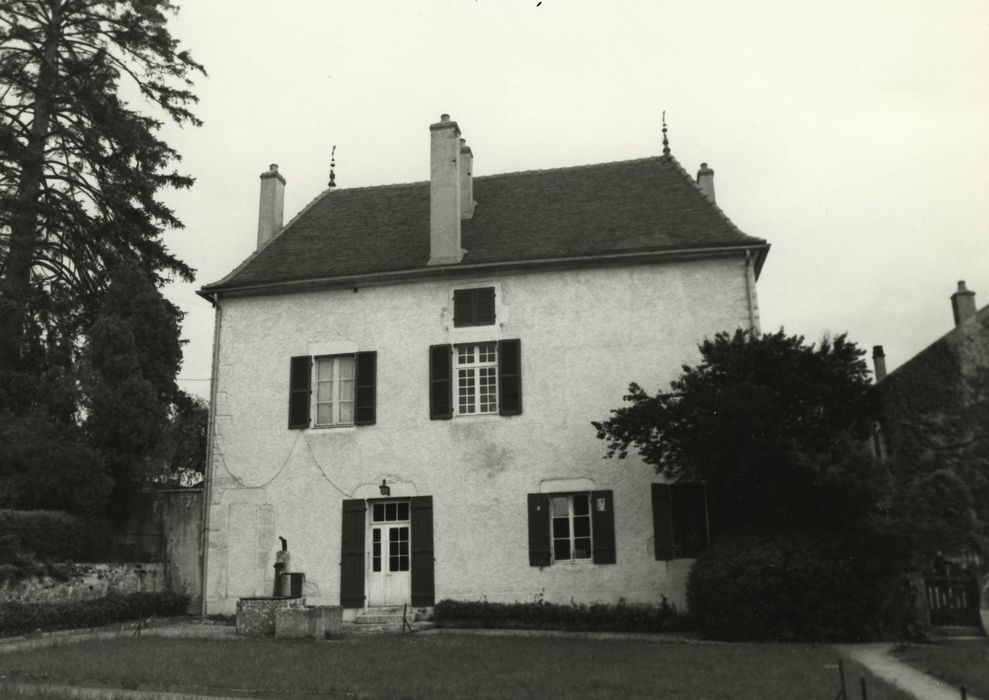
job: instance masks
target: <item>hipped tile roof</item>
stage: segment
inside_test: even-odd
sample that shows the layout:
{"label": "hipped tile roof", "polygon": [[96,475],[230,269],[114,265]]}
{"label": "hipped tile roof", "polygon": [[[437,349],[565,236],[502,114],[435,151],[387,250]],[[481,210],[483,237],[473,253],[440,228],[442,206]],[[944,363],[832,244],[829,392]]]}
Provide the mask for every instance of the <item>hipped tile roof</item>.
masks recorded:
{"label": "hipped tile roof", "polygon": [[[462,246],[466,251],[460,266],[489,263],[520,263],[643,252],[752,247],[765,254],[766,241],[742,233],[700,189],[674,158],[652,157],[637,160],[475,177],[473,187],[477,206],[472,219],[462,221]],[[225,278],[203,288],[203,292],[379,273],[427,270],[430,236],[430,197],[428,181],[407,184],[325,191],[270,241]]]}

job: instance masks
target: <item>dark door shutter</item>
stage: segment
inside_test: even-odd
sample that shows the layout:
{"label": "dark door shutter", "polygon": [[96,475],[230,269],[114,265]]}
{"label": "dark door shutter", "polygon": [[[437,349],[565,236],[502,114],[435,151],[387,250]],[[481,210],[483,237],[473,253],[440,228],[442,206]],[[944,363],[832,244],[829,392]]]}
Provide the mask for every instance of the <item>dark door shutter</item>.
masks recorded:
{"label": "dark door shutter", "polygon": [[709,535],[706,508],[705,484],[696,482],[681,482],[671,485],[672,516],[675,553],[677,557],[693,558],[699,555],[709,542]]}
{"label": "dark door shutter", "polygon": [[500,415],[517,415],[522,413],[520,341],[516,339],[498,341],[498,376],[499,410]]}
{"label": "dark door shutter", "polygon": [[411,513],[411,602],[413,606],[433,606],[435,601],[433,529],[433,505],[431,496],[411,497],[410,509]]}
{"label": "dark door shutter", "polygon": [[355,425],[373,425],[376,421],[376,352],[357,352],[356,359],[355,405],[354,420]]}
{"label": "dark door shutter", "polygon": [[289,411],[288,428],[293,429],[301,429],[308,428],[310,424],[311,384],[312,359],[310,356],[297,356],[291,358],[290,368]]}
{"label": "dark door shutter", "polygon": [[669,560],[673,558],[674,551],[673,528],[670,488],[669,484],[652,483],[651,488],[655,558],[657,560]]}
{"label": "dark door shutter", "polygon": [[593,562],[597,564],[616,564],[616,550],[614,524],[613,495],[611,490],[591,491],[591,513],[593,546]]}
{"label": "dark door shutter", "polygon": [[341,577],[340,590],[341,606],[347,608],[358,608],[364,606],[366,508],[365,500],[343,500],[341,559]]}
{"label": "dark door shutter", "polygon": [[429,391],[430,409],[430,420],[451,419],[453,414],[452,395],[452,344],[430,346],[429,357],[430,387]]}
{"label": "dark door shutter", "polygon": [[529,566],[545,567],[551,565],[550,519],[548,494],[528,494],[528,527],[529,549]]}

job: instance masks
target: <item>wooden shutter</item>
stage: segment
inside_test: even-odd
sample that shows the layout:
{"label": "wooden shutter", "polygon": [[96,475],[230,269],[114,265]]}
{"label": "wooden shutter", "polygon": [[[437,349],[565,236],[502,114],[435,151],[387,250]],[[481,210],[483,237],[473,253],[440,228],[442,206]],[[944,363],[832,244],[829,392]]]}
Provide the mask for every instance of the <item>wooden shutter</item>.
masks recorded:
{"label": "wooden shutter", "polygon": [[500,415],[517,415],[522,414],[520,341],[518,339],[498,341],[498,387],[499,411]]}
{"label": "wooden shutter", "polygon": [[291,357],[290,366],[289,409],[288,428],[293,429],[304,429],[310,427],[310,419],[312,358],[308,356]]}
{"label": "wooden shutter", "polygon": [[429,358],[430,388],[429,387],[430,420],[443,419],[451,419],[453,414],[452,345],[430,345]]}
{"label": "wooden shutter", "polygon": [[653,483],[651,488],[655,556],[655,560],[671,560],[674,555],[673,527],[670,488],[670,484]]}
{"label": "wooden shutter", "polygon": [[411,497],[410,509],[411,513],[411,602],[413,606],[432,606],[435,602],[433,529],[433,508],[431,496]]}
{"label": "wooden shutter", "polygon": [[616,549],[614,525],[613,494],[611,490],[591,491],[591,512],[593,547],[593,562],[597,564],[616,564]]}
{"label": "wooden shutter", "polygon": [[343,500],[340,593],[341,606],[347,608],[358,608],[364,605],[366,507],[365,500]]}
{"label": "wooden shutter", "polygon": [[468,326],[494,325],[495,321],[495,290],[493,286],[486,288],[454,290],[454,327]]}
{"label": "wooden shutter", "polygon": [[474,309],[476,325],[493,325],[496,319],[495,308],[495,291],[494,287],[474,289]]}
{"label": "wooden shutter", "polygon": [[550,519],[549,494],[528,494],[528,528],[529,550],[529,566],[545,567],[551,565]]}
{"label": "wooden shutter", "polygon": [[705,487],[703,483],[693,482],[682,482],[671,485],[671,507],[673,527],[674,550],[677,557],[694,558],[707,546],[709,539],[706,506]]}
{"label": "wooden shutter", "polygon": [[376,352],[357,352],[356,359],[355,405],[354,420],[355,425],[373,425],[376,421]]}

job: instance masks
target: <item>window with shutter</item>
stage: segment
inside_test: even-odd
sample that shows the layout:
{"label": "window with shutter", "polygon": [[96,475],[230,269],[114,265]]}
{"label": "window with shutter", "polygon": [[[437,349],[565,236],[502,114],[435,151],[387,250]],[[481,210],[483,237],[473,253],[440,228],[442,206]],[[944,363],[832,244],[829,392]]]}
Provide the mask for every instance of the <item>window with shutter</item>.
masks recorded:
{"label": "window with shutter", "polygon": [[671,484],[652,484],[652,504],[654,528],[655,556],[656,560],[666,560],[682,558],[695,558],[707,545],[710,539],[705,484],[692,482],[679,482]]}
{"label": "window with shutter", "polygon": [[494,325],[496,319],[495,300],[495,288],[490,286],[485,288],[462,289],[454,291],[454,327]]}
{"label": "window with shutter", "polygon": [[332,427],[375,424],[376,418],[376,353],[372,351],[346,355],[310,357],[300,356],[291,358],[289,397],[289,429],[303,429],[311,427]]}
{"label": "window with shutter", "polygon": [[612,564],[616,562],[613,504],[613,493],[609,490],[569,493],[528,494],[529,557],[531,566],[545,566],[562,563],[592,562],[596,564]]}

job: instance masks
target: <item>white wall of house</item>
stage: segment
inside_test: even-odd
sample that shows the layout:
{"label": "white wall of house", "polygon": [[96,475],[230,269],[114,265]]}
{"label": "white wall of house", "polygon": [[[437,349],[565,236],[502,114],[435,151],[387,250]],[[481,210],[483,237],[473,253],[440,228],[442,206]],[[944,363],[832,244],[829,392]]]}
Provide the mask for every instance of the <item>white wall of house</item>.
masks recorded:
{"label": "white wall of house", "polygon": [[[339,604],[342,500],[377,497],[382,478],[392,486],[391,496],[433,496],[436,598],[500,601],[658,601],[662,595],[682,607],[689,560],[655,561],[649,484],[659,478],[636,458],[608,460],[591,424],[620,405],[630,380],[651,391],[667,387],[683,365],[698,360],[697,343],[716,332],[752,325],[749,281],[742,257],[658,264],[504,274],[483,278],[440,278],[398,285],[222,299],[220,305],[206,595],[209,613],[233,613],[238,597],[271,594],[278,535],[288,539],[292,570],[306,573],[305,595],[311,604]],[[483,415],[433,421],[429,417],[428,347],[434,344],[509,339],[521,340],[523,414],[516,416]],[[377,422],[371,426],[298,430],[287,429],[290,356],[377,351]],[[555,564],[542,568],[528,566],[527,494],[577,488],[613,490],[617,564]],[[496,286],[497,325],[485,327],[453,328],[452,293],[457,287]]]}

